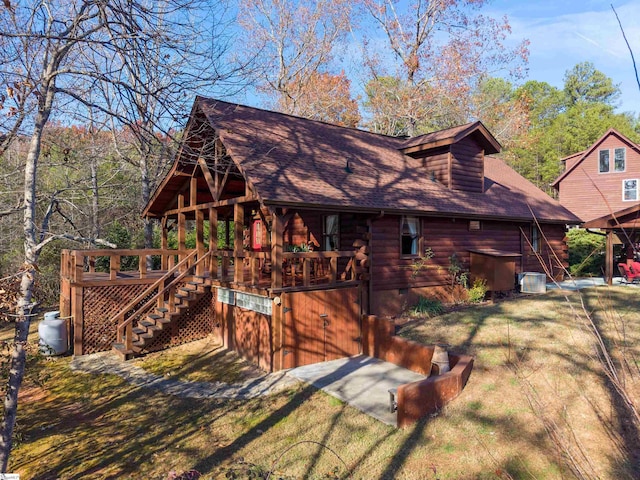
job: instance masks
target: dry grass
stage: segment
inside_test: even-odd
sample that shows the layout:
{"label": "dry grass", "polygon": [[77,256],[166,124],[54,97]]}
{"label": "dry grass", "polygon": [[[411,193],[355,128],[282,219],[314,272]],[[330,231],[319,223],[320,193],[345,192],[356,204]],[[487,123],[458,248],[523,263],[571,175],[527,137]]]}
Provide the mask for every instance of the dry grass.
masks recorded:
{"label": "dry grass", "polygon": [[[113,375],[95,376],[69,372],[67,357],[36,364],[51,374],[45,385],[26,384],[19,413],[23,438],[13,453],[11,469],[26,479],[134,478],[165,479],[171,471],[199,470],[205,478],[258,478],[274,466],[279,475],[270,478],[333,478],[330,473],[346,464],[353,479],[416,479],[571,478],[570,472],[546,433],[540,415],[533,415],[524,383],[530,384],[543,402],[539,407],[574,436],[572,440],[583,447],[599,478],[634,478],[640,463],[625,446],[640,445],[639,434],[619,419],[617,403],[594,358],[589,336],[558,291],[540,296],[514,299],[492,305],[478,306],[406,326],[402,335],[429,343],[443,341],[476,357],[475,369],[463,394],[440,414],[402,432],[388,427],[308,386],[252,401],[183,400],[132,387]],[[140,363],[151,370],[195,380],[240,378],[244,366],[209,343],[189,349],[176,349],[146,359]],[[640,302],[635,289],[592,289],[584,298],[611,342],[615,342],[614,329],[624,320],[631,355],[640,355]],[[613,308],[622,318],[604,315]]]}

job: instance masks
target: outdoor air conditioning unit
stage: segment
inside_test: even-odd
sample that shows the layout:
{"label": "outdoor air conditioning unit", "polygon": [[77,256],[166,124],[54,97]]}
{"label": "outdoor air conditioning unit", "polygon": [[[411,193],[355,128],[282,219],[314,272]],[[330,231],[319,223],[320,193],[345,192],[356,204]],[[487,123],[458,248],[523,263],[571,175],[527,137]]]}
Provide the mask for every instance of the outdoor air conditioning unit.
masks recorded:
{"label": "outdoor air conditioning unit", "polygon": [[542,273],[532,272],[523,272],[518,275],[518,282],[520,286],[520,291],[523,293],[546,293],[546,274]]}

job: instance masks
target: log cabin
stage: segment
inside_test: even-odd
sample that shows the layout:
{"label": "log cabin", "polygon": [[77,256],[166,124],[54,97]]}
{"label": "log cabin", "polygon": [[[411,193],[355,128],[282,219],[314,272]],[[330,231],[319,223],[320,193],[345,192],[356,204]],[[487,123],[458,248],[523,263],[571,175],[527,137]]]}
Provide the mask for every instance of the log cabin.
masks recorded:
{"label": "log cabin", "polygon": [[[564,238],[567,225],[580,222],[577,217],[494,156],[501,150],[498,142],[480,121],[412,138],[398,138],[200,97],[195,100],[175,162],[142,213],[162,225],[162,245],[153,250],[79,250],[63,252],[61,274],[61,312],[73,318],[73,353],[85,354],[114,348],[126,358],[213,334],[223,343],[268,372],[357,354],[363,352],[362,318],[395,316],[420,296],[438,295],[450,285],[452,261],[474,277],[486,279],[490,290],[514,290],[519,272],[546,272],[551,276],[562,275],[568,258]],[[136,271],[121,268],[124,257],[138,259]],[[195,248],[187,249],[187,232],[195,233]],[[177,236],[177,249],[169,249],[169,231]],[[100,271],[95,265],[106,260],[109,267]]]}

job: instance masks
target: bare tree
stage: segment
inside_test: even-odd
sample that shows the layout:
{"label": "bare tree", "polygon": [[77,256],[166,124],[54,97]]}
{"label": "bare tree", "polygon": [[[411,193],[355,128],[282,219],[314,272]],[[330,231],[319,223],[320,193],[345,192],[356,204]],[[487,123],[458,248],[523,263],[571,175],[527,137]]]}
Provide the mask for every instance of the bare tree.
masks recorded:
{"label": "bare tree", "polygon": [[[409,135],[421,133],[421,129],[443,128],[460,121],[460,117],[467,115],[465,100],[477,81],[500,70],[511,69],[515,73],[519,72],[521,61],[526,60],[528,42],[524,41],[513,49],[504,44],[510,28],[507,18],[496,20],[476,13],[487,2],[483,0],[456,0],[444,2],[437,0],[414,0],[402,3],[394,0],[360,0],[364,11],[386,38],[386,49],[378,43],[375,48],[371,48],[371,39],[365,45],[365,53],[372,80],[368,87],[370,92],[380,92],[382,97],[369,96],[368,105],[374,114],[382,110],[389,117],[394,109],[403,114],[400,123]],[[393,82],[398,88],[398,103],[392,103],[394,95],[387,92]],[[398,63],[389,62],[389,53]],[[395,123],[386,119],[383,124]],[[405,99],[412,99],[408,105]]]}
{"label": "bare tree", "polygon": [[[5,472],[12,446],[12,437],[16,419],[18,392],[23,378],[26,358],[25,349],[33,308],[33,288],[38,271],[37,266],[41,249],[54,239],[65,235],[52,235],[48,227],[53,210],[48,208],[39,216],[36,208],[38,169],[45,129],[53,117],[64,119],[87,110],[75,107],[83,104],[98,112],[113,116],[127,126],[131,121],[110,103],[99,100],[93,93],[97,87],[109,91],[117,98],[129,99],[137,96],[156,102],[157,111],[168,112],[172,96],[166,95],[167,87],[146,76],[137,76],[136,65],[152,45],[162,57],[162,68],[157,71],[158,79],[173,74],[171,58],[192,58],[200,45],[204,51],[215,51],[216,38],[192,20],[204,18],[206,2],[197,0],[165,0],[158,2],[150,0],[70,0],[66,2],[43,0],[38,2],[5,0],[0,8],[0,80],[9,94],[0,104],[12,123],[3,123],[2,149],[21,133],[29,138],[24,168],[23,219],[24,257],[19,298],[16,307],[16,331],[4,406],[4,417],[0,434],[0,471]],[[154,115],[144,127],[148,129],[169,130],[172,116]],[[182,63],[185,73],[196,71],[194,66]],[[148,105],[142,103],[138,113],[143,119]]]}
{"label": "bare tree", "polygon": [[256,54],[254,66],[259,88],[274,98],[274,106],[287,107],[286,113],[297,113],[299,97],[304,97],[304,89],[310,78],[328,68],[340,41],[348,33],[351,20],[352,4],[349,0],[248,0],[240,3],[239,23],[244,28],[248,49]]}

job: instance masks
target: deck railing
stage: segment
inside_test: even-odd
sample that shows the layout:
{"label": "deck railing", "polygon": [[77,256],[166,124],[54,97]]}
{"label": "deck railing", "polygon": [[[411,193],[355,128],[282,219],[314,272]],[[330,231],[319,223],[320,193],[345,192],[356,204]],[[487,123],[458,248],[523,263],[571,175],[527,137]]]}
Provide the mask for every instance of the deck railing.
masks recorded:
{"label": "deck railing", "polygon": [[[357,253],[353,251],[286,252],[282,254],[282,263],[279,273],[279,280],[271,273],[274,269],[271,252],[243,251],[238,257],[233,250],[221,250],[208,253],[209,260],[198,264],[195,274],[208,276],[211,280],[242,285],[273,289],[310,288],[321,285],[330,286],[357,280],[360,269],[355,266]],[[117,249],[119,250],[62,250],[61,277],[71,283],[80,285],[124,283],[152,283],[177,265],[181,274],[186,266],[180,263],[196,250],[135,249],[131,250]]]}

